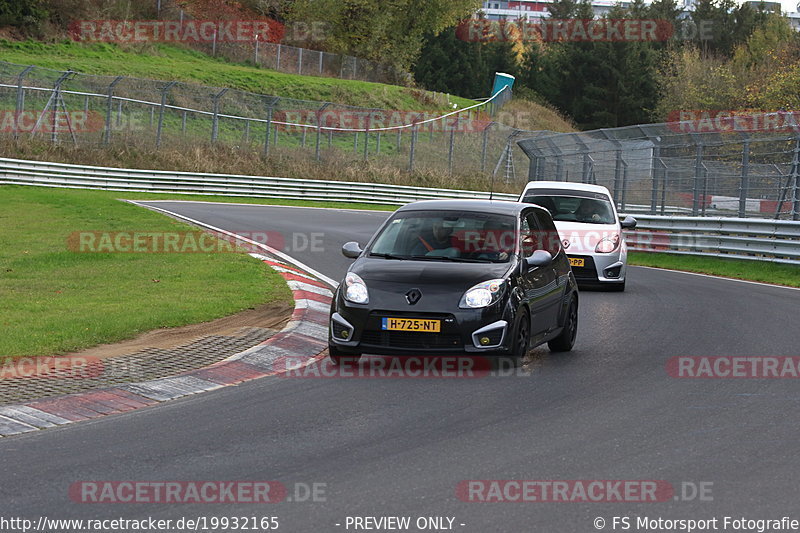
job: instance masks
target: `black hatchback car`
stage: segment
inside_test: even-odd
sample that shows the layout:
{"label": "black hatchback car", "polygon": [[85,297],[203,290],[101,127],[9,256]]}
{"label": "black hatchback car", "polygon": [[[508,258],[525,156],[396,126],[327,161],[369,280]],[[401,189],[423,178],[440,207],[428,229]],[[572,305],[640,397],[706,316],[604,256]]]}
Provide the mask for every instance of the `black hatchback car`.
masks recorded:
{"label": "black hatchback car", "polygon": [[547,342],[552,351],[569,351],[573,347],[577,330],[578,293],[576,283],[552,219],[547,211],[535,205],[501,201],[475,200],[432,200],[411,203],[397,210],[381,227],[363,250],[354,242],[347,242],[342,249],[344,256],[355,259],[334,295],[329,328],[329,354],[334,363],[356,359],[363,353],[387,355],[486,354],[522,357],[530,347]]}

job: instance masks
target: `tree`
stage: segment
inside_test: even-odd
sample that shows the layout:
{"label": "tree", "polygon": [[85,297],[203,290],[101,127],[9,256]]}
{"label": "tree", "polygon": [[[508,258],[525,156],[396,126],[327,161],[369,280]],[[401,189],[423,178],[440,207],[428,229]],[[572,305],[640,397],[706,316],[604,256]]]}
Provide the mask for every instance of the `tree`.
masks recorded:
{"label": "tree", "polygon": [[382,2],[371,0],[296,0],[289,15],[290,20],[306,22],[324,20],[327,24],[326,47],[332,52],[347,54],[392,64],[409,71],[420,54],[426,34],[436,35],[460,20],[473,14],[480,6],[480,0],[427,0],[423,2],[412,0],[389,0]]}

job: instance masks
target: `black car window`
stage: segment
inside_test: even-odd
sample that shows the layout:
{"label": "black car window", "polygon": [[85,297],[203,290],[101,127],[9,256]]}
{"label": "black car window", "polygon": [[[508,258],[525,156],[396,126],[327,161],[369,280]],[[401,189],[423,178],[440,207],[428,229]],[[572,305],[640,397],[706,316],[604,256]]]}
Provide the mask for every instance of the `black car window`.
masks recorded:
{"label": "black car window", "polygon": [[539,227],[533,212],[529,211],[524,213],[523,213],[520,226],[520,247],[522,255],[525,257],[532,255],[535,250],[539,248]]}
{"label": "black car window", "polygon": [[545,213],[537,210],[534,214],[541,229],[540,241],[542,248],[550,252],[554,257],[561,249],[561,239],[557,229],[551,217]]}

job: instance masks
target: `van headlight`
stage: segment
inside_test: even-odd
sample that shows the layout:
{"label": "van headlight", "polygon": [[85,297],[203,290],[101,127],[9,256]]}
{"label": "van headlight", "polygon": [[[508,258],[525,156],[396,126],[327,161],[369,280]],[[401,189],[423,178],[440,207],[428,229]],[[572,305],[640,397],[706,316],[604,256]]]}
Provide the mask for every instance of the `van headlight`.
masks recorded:
{"label": "van headlight", "polygon": [[617,249],[620,243],[620,237],[617,233],[611,237],[606,237],[601,240],[597,245],[595,249],[595,253],[610,253]]}
{"label": "van headlight", "polygon": [[491,279],[477,284],[465,292],[459,304],[459,308],[481,308],[489,306],[497,302],[502,296],[505,286],[505,279]]}
{"label": "van headlight", "polygon": [[361,277],[354,273],[348,272],[345,278],[345,286],[346,284],[344,295],[345,299],[351,302],[361,304],[366,304],[369,300],[367,287]]}

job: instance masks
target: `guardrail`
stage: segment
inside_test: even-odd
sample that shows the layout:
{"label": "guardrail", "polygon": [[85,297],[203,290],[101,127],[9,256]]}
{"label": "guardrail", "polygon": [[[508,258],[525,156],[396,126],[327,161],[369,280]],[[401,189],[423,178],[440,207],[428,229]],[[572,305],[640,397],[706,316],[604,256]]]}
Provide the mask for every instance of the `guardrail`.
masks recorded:
{"label": "guardrail", "polygon": [[[128,169],[76,165],[0,158],[0,183],[71,188],[101,189],[118,191],[254,197],[268,198],[352,202],[375,204],[400,204],[426,199],[464,198],[489,199],[489,192],[448,189],[422,188],[398,185],[321,180],[312,180],[272,177]],[[517,195],[494,193],[493,198],[505,200],[516,200]]]}
{"label": "guardrail", "polygon": [[800,265],[800,222],[764,219],[717,217],[663,216],[645,215],[635,215],[639,223],[635,231],[625,232],[629,250],[649,252],[664,252],[700,256],[727,257],[751,260],[757,260]]}
{"label": "guardrail", "polygon": [[[424,199],[488,199],[489,192],[451,189],[437,189],[385,184],[295,179],[287,178],[127,169],[87,166],[0,158],[0,184],[13,184],[52,187],[112,190],[117,191],[251,197],[397,205]],[[800,264],[800,222],[745,218],[670,216],[645,215],[633,213],[639,222],[637,229],[626,233],[629,249],[636,251],[673,253],[702,256],[715,256],[793,264]],[[517,195],[493,193],[493,199],[516,201]]]}

